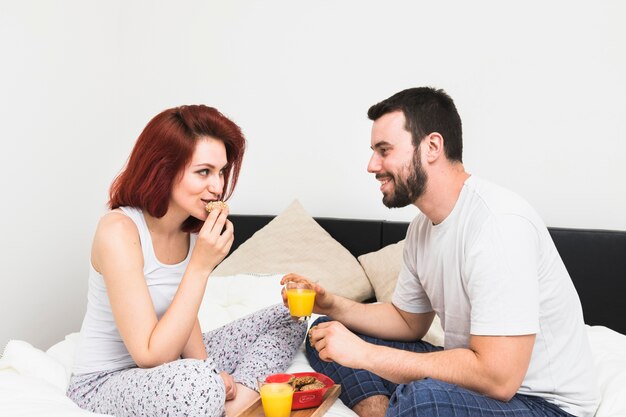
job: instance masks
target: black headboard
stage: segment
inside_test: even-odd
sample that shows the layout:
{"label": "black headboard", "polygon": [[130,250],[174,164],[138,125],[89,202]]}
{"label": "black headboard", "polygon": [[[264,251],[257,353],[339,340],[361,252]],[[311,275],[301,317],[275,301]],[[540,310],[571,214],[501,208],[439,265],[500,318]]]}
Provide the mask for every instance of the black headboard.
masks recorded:
{"label": "black headboard", "polygon": [[[550,233],[580,296],[586,323],[590,325],[603,325],[626,335],[626,232],[620,231],[555,228],[549,228]],[[404,238],[409,222],[397,222],[370,220],[327,218],[314,218],[318,223],[336,240],[349,250],[355,257],[381,248]],[[235,240],[231,252],[275,217],[268,215],[233,215],[229,216],[235,227]]]}

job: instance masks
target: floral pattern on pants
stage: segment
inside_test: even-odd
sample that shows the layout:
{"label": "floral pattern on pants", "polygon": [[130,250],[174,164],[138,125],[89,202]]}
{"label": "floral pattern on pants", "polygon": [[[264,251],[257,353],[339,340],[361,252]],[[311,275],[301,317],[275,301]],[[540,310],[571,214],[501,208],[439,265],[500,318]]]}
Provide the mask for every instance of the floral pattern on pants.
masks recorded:
{"label": "floral pattern on pants", "polygon": [[257,391],[256,379],[267,374],[283,372],[290,364],[305,335],[306,323],[294,321],[285,306],[278,304],[259,311],[202,335],[208,355],[207,360],[181,359],[150,369],[134,368],[77,375],[72,376],[67,392],[68,396],[82,408],[95,412],[114,415],[119,417],[198,416],[220,416],[224,415],[225,387],[219,372],[224,371],[232,375],[235,381]]}

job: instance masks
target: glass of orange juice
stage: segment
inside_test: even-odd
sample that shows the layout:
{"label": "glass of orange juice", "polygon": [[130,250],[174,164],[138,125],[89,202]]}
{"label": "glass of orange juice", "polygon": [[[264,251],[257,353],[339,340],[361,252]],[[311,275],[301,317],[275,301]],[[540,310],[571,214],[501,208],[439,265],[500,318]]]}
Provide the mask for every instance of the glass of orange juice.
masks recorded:
{"label": "glass of orange juice", "polygon": [[290,417],[291,411],[294,388],[289,382],[267,382],[265,378],[261,378],[258,382],[260,396],[264,413],[266,417]]}
{"label": "glass of orange juice", "polygon": [[292,316],[300,317],[303,321],[307,319],[311,316],[313,310],[316,292],[309,285],[305,283],[289,281],[285,284],[285,288],[289,309]]}

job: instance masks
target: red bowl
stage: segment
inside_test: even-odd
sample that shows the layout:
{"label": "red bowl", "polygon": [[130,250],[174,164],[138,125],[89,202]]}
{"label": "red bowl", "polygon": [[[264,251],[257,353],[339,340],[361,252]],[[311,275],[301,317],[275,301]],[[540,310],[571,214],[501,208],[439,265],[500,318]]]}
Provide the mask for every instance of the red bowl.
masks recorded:
{"label": "red bowl", "polygon": [[299,372],[301,373],[285,374],[275,374],[271,375],[266,378],[266,382],[287,382],[291,377],[312,376],[314,377],[325,385],[323,388],[312,390],[294,392],[292,404],[292,410],[305,409],[319,406],[322,403],[324,395],[328,389],[334,385],[334,381],[329,377],[323,374],[314,372]]}
{"label": "red bowl", "polygon": [[282,373],[280,374],[273,374],[266,377],[266,382],[277,383],[287,383],[290,379],[294,377],[294,374]]}

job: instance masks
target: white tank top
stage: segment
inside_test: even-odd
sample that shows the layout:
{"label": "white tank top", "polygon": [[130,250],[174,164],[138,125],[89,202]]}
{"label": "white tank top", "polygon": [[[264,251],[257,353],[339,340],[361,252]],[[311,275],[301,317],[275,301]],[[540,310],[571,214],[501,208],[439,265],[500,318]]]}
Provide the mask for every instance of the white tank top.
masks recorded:
{"label": "white tank top", "polygon": [[[104,280],[101,274],[94,269],[90,261],[87,310],[81,328],[81,339],[76,351],[73,369],[73,374],[82,374],[121,369],[136,366],[119,333],[112,313]],[[148,228],[141,210],[129,207],[121,207],[122,211],[134,222],[138,229],[144,262],[144,274],[156,313],[160,319],[169,306],[172,300],[188,264],[196,238],[195,234],[190,235],[189,251],[186,258],[182,262],[172,265],[162,264],[157,260]]]}

